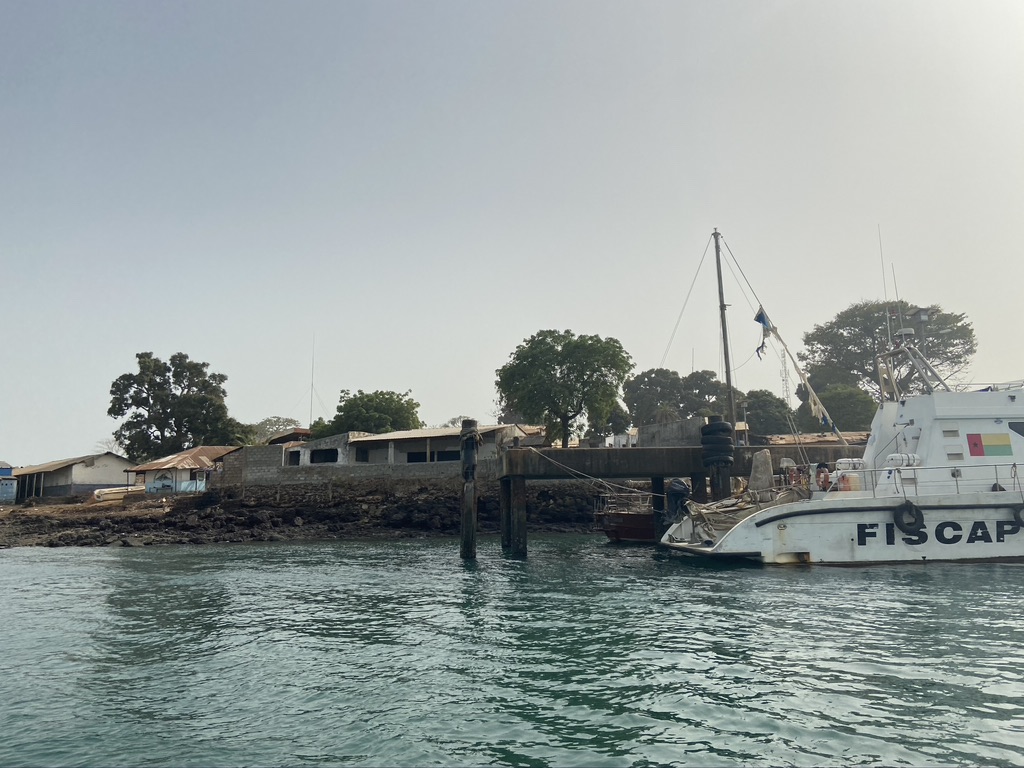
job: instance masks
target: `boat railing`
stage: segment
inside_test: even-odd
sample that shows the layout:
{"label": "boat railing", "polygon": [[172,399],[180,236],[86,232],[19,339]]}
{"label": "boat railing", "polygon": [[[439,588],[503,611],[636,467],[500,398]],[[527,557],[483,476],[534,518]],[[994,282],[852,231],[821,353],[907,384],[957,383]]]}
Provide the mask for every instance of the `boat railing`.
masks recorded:
{"label": "boat railing", "polygon": [[914,496],[932,493],[958,494],[985,492],[1017,492],[1024,499],[1024,486],[1016,463],[976,464],[972,463],[935,466],[915,466],[845,469],[838,472],[831,480],[828,492],[859,492],[863,495],[880,496]]}
{"label": "boat railing", "polygon": [[638,492],[604,493],[597,499],[595,513],[633,512],[653,509],[651,493]]}

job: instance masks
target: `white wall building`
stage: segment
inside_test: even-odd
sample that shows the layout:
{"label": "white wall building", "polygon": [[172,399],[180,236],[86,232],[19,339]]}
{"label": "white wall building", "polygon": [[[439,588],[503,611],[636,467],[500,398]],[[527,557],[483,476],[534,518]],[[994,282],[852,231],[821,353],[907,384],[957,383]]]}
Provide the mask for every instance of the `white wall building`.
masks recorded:
{"label": "white wall building", "polygon": [[106,452],[51,462],[44,464],[15,468],[12,473],[18,480],[18,500],[34,497],[57,497],[90,494],[96,489],[123,486],[128,481],[124,471],[134,466],[128,459],[111,452]]}

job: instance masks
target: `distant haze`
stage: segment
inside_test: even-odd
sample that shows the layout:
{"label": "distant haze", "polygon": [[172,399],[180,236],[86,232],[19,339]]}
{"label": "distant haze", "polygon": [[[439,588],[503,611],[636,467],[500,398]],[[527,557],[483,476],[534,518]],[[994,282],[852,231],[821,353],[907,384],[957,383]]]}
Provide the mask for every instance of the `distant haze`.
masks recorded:
{"label": "distant haze", "polygon": [[722,370],[713,264],[709,253],[671,349],[667,343],[713,229],[719,227],[757,298],[725,271],[735,386],[784,392],[777,349],[757,361],[759,300],[795,352],[804,333],[855,301],[891,297],[968,314],[980,345],[967,379],[985,383],[1022,378],[1019,307],[1024,260],[1024,4],[1017,2],[780,2],[300,2],[0,2],[0,288],[6,317],[0,395],[0,459],[18,466],[91,453],[118,425],[106,416],[110,384],[145,350],[165,359],[179,350],[227,375],[228,410],[243,422],[284,415],[307,423],[311,416],[332,416],[341,389],[411,391],[431,426],[463,414],[493,424],[495,371],[522,340],[544,327],[618,338],[640,372],[655,367]]}

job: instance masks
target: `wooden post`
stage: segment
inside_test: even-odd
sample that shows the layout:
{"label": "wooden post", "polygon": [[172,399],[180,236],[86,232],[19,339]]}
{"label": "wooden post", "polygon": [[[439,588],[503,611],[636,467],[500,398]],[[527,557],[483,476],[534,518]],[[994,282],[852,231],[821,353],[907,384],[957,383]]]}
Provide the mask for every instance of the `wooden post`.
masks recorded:
{"label": "wooden post", "polygon": [[652,510],[654,514],[654,523],[659,539],[660,539],[666,528],[664,511],[666,507],[665,484],[665,477],[651,477],[652,503]]}
{"label": "wooden post", "polygon": [[690,477],[691,481],[691,485],[692,497],[697,503],[706,504],[709,500],[707,488],[707,476],[703,473],[692,473]]}
{"label": "wooden post", "polygon": [[462,559],[476,559],[477,502],[475,480],[479,437],[476,420],[468,419],[462,421],[461,442],[461,454],[464,485],[462,497],[461,542],[460,552]]}
{"label": "wooden post", "polygon": [[731,495],[731,474],[729,465],[713,464],[710,468],[710,479],[712,500],[716,501],[727,498]]}
{"label": "wooden post", "polygon": [[526,520],[527,516],[526,503],[526,479],[522,476],[514,476],[510,478],[511,484],[511,552],[513,556],[523,557],[527,556],[527,541]]}
{"label": "wooden post", "polygon": [[501,477],[499,483],[499,500],[500,520],[501,546],[503,550],[511,550],[512,542],[511,486],[511,479],[508,477]]}

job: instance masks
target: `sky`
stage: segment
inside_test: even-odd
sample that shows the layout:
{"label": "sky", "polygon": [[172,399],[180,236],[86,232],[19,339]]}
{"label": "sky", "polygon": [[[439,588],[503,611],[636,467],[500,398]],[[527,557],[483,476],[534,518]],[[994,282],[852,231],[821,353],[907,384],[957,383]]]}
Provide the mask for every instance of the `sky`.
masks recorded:
{"label": "sky", "polygon": [[118,421],[107,416],[112,381],[137,369],[136,353],[186,354],[227,376],[228,410],[238,420],[331,418],[341,389],[409,391],[429,427],[462,415],[495,424],[495,373],[523,340],[546,328],[618,338],[640,372],[652,368],[723,370],[711,232],[719,229],[733,258],[723,269],[735,387],[785,393],[796,385],[774,348],[759,362],[758,302],[796,353],[803,335],[855,302],[895,297],[968,315],[979,345],[966,380],[986,384],[1022,378],[1020,291],[1024,270],[1024,4],[1016,0],[858,0],[575,1],[281,0],[70,1],[0,0],[0,306],[6,316],[0,383],[0,459],[18,467],[107,450]]}

